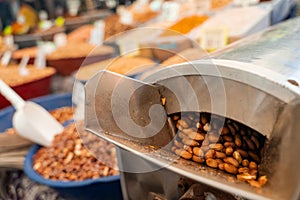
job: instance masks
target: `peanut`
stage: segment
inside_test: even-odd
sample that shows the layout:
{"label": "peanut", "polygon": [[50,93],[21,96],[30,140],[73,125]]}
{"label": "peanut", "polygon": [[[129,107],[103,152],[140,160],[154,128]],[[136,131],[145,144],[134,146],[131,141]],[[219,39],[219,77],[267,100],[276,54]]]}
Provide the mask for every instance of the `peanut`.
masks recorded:
{"label": "peanut", "polygon": [[177,155],[185,159],[191,159],[192,158],[192,154],[190,154],[190,153],[183,149],[176,149],[175,152]]}
{"label": "peanut", "polygon": [[218,168],[218,164],[217,161],[211,158],[207,158],[209,159],[206,159],[206,164],[210,167],[214,168]]}
{"label": "peanut", "polygon": [[230,164],[226,163],[224,165],[224,170],[228,172],[229,173],[233,174],[237,174],[237,168],[234,166]]}

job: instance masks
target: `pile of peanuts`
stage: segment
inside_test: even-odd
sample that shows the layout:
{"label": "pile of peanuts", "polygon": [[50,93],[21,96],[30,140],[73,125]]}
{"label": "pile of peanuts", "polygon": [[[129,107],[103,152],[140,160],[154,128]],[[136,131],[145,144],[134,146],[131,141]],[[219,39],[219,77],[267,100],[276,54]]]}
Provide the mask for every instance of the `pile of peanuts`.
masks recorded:
{"label": "pile of peanuts", "polygon": [[[54,141],[50,147],[43,147],[34,155],[33,160],[33,169],[45,178],[47,179],[65,181],[79,181],[87,179],[94,179],[107,176],[117,175],[119,171],[109,167],[94,157],[88,149],[84,147],[81,139],[78,134],[74,123],[66,127],[64,131],[60,134],[56,135]],[[115,149],[113,145],[103,140],[100,141],[102,142],[98,142],[98,148],[101,148],[103,153],[101,156],[111,160],[114,159],[116,160]],[[92,135],[91,133],[86,135]]]}
{"label": "pile of peanuts", "polygon": [[50,114],[59,122],[63,124],[65,122],[73,119],[73,108],[71,107],[63,107],[50,111]]}
{"label": "pile of peanuts", "polygon": [[244,181],[248,182],[251,186],[259,188],[263,186],[267,181],[266,176],[258,176],[258,167],[261,161],[261,153],[265,143],[265,137],[257,132],[239,123],[229,119],[206,113],[202,113],[188,112],[189,113],[174,114],[172,118],[176,124],[177,134],[175,138],[171,149],[174,153],[183,158],[189,160],[199,163],[204,163],[208,166],[217,169],[236,175],[238,180]]}

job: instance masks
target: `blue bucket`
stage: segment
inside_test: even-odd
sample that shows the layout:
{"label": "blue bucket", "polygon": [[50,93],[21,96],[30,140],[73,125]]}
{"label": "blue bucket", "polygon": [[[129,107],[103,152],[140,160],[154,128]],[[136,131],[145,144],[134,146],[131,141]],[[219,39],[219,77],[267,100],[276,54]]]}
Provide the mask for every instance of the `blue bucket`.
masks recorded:
{"label": "blue bucket", "polygon": [[[44,178],[36,172],[33,168],[33,155],[37,152],[40,147],[39,145],[34,145],[29,151],[25,159],[24,166],[24,171],[28,177],[34,181],[48,186],[53,188],[60,193],[62,197],[69,199],[122,199],[122,195],[119,175],[115,176],[105,177],[96,179],[92,179],[81,181],[71,181],[67,182],[59,181],[54,181]],[[45,108],[45,109],[50,110],[66,106],[72,106],[72,98],[71,94],[62,94],[58,95],[50,95],[34,99],[32,101],[37,103]],[[12,128],[12,119],[15,109],[10,107],[0,111],[0,131],[3,132],[8,128]]]}

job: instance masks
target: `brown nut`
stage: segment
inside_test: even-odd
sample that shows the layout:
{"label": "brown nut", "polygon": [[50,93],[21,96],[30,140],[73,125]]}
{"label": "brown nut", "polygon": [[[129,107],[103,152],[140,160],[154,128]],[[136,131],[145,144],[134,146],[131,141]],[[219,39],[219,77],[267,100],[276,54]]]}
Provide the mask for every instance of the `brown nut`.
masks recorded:
{"label": "brown nut", "polygon": [[257,164],[255,162],[251,161],[249,164],[249,169],[252,170],[257,170],[258,168]]}
{"label": "brown nut", "polygon": [[187,129],[189,126],[187,122],[182,119],[179,119],[177,122],[177,124],[184,128],[185,129]]}
{"label": "brown nut", "polygon": [[234,141],[236,146],[241,147],[242,146],[242,142],[240,136],[239,135],[235,135],[235,141]]}
{"label": "brown nut", "polygon": [[218,164],[218,165],[223,163],[223,161],[222,160],[217,158],[218,159],[215,159]]}
{"label": "brown nut", "polygon": [[213,132],[211,132],[207,134],[208,139],[210,143],[215,143],[219,141],[219,135],[218,135]]}
{"label": "brown nut", "polygon": [[176,149],[175,152],[177,155],[185,159],[191,159],[192,158],[192,154],[190,154],[190,153],[183,149]]}
{"label": "brown nut", "polygon": [[180,116],[178,115],[173,115],[173,120],[176,121],[180,119]]}
{"label": "brown nut", "polygon": [[222,152],[216,151],[215,153],[215,157],[221,159],[222,159],[226,158],[226,154]]}
{"label": "brown nut", "polygon": [[263,186],[259,183],[259,182],[254,180],[251,180],[247,182],[253,187],[260,188]]}
{"label": "brown nut", "polygon": [[199,146],[199,143],[196,141],[191,139],[183,138],[182,141],[185,145],[192,146],[192,147],[197,146]]}
{"label": "brown nut", "polygon": [[233,151],[233,148],[229,146],[229,148],[228,146],[225,150],[225,154],[228,155],[232,155]]}
{"label": "brown nut", "polygon": [[240,153],[240,154],[243,158],[247,158],[248,157],[248,153],[245,151],[241,149],[237,149],[236,151]]}
{"label": "brown nut", "polygon": [[258,139],[257,139],[253,134],[250,138],[255,145],[258,150],[260,147],[260,143]]}
{"label": "brown nut", "polygon": [[210,124],[208,123],[207,123],[203,126],[203,130],[207,132],[211,130]]}
{"label": "brown nut", "polygon": [[256,147],[252,141],[253,140],[251,140],[248,138],[244,136],[243,139],[247,145],[249,149],[255,151],[256,149]]}
{"label": "brown nut", "polygon": [[172,146],[171,149],[171,151],[175,153],[175,150],[178,148],[176,146]]}
{"label": "brown nut", "polygon": [[236,134],[236,130],[232,124],[229,124],[227,125],[231,133],[234,135]]}
{"label": "brown nut", "polygon": [[224,145],[226,147],[235,147],[235,144],[232,142],[225,142]]}
{"label": "brown nut", "polygon": [[194,132],[195,130],[191,128],[185,128],[181,131],[186,134],[187,134],[191,132]]}
{"label": "brown nut", "polygon": [[187,136],[191,139],[199,141],[203,141],[204,140],[204,136],[201,134],[195,131],[187,133]]}
{"label": "brown nut", "polygon": [[218,143],[214,144],[210,144],[209,147],[211,149],[215,149],[213,150],[220,151],[224,149],[222,148],[224,148],[222,144]]}
{"label": "brown nut", "polygon": [[228,142],[232,142],[233,140],[233,138],[229,135],[223,135],[223,137],[222,137],[224,141]]}
{"label": "brown nut", "polygon": [[238,173],[241,174],[245,174],[249,172],[249,168],[245,167],[241,167],[238,169]]}
{"label": "brown nut", "polygon": [[256,178],[258,171],[254,169],[253,169],[249,171],[249,174],[255,176]]}
{"label": "brown nut", "polygon": [[242,166],[247,167],[249,166],[249,161],[246,159],[245,158],[242,162]]}
{"label": "brown nut", "polygon": [[208,119],[206,115],[202,114],[201,115],[200,120],[202,124],[206,124],[208,121]]}
{"label": "brown nut", "polygon": [[218,167],[219,169],[224,171],[224,163],[222,163],[218,165]]}
{"label": "brown nut", "polygon": [[258,181],[262,186],[266,184],[268,180],[266,176],[262,176],[258,178]]}
{"label": "brown nut", "polygon": [[229,173],[233,174],[237,174],[237,168],[234,166],[230,164],[226,163],[224,165],[224,170]]}
{"label": "brown nut", "polygon": [[242,161],[242,158],[239,152],[238,151],[234,151],[233,154],[233,158],[238,161],[239,165]]}
{"label": "brown nut", "polygon": [[196,156],[200,157],[204,157],[204,153],[200,147],[195,147],[193,148],[193,152]]}
{"label": "brown nut", "polygon": [[249,155],[255,162],[260,163],[260,158],[255,152],[249,151],[248,153]]}
{"label": "brown nut", "polygon": [[229,128],[225,126],[223,128],[222,126],[219,130],[219,134],[221,135],[225,135],[229,134]]}
{"label": "brown nut", "polygon": [[218,168],[218,164],[217,161],[211,158],[210,158],[206,160],[206,164],[210,167],[214,168]]}
{"label": "brown nut", "polygon": [[183,147],[184,151],[185,150],[192,154],[193,154],[193,152],[192,147],[185,145]]}
{"label": "brown nut", "polygon": [[198,163],[204,163],[205,161],[205,159],[201,157],[199,157],[195,155],[193,155],[192,160]]}
{"label": "brown nut", "polygon": [[215,157],[215,150],[211,149],[207,151],[205,155],[205,159],[211,159]]}
{"label": "brown nut", "polygon": [[224,161],[225,162],[232,165],[236,167],[239,167],[239,165],[238,161],[231,157],[228,157],[223,159]]}
{"label": "brown nut", "polygon": [[181,131],[183,130],[183,127],[177,123],[176,126],[177,129]]}
{"label": "brown nut", "polygon": [[256,178],[256,176],[253,176],[247,173],[243,174],[241,174],[237,175],[237,179],[242,181],[246,181],[255,180]]}

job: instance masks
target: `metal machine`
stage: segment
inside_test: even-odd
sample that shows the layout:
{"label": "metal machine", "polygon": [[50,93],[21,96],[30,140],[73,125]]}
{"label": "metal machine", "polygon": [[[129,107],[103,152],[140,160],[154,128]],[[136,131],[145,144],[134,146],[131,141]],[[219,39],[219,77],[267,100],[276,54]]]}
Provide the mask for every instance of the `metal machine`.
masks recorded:
{"label": "metal machine", "polygon": [[[124,199],[298,199],[300,190],[300,163],[297,156],[300,151],[300,126],[298,122],[300,115],[300,59],[300,19],[294,19],[253,36],[212,55],[213,59],[201,60],[169,67],[152,74],[143,81],[139,81],[103,70],[86,83],[85,116],[85,129],[115,144],[118,148],[118,158]],[[236,180],[233,176],[197,163],[179,158],[169,151],[170,145],[176,133],[172,124],[170,114],[187,111],[212,113],[235,120],[263,134],[267,139],[261,164],[258,170],[263,170],[269,179],[268,183],[260,189],[256,189],[245,183]]]}

